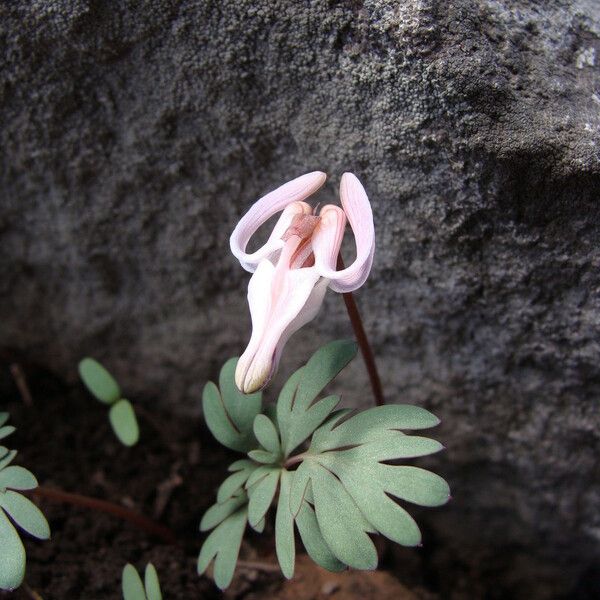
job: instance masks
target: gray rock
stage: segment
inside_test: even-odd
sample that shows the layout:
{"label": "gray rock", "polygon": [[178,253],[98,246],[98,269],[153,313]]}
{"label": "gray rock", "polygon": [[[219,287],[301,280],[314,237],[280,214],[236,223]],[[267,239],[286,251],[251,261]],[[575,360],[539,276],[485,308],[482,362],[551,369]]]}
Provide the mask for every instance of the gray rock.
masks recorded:
{"label": "gray rock", "polygon": [[[333,198],[342,171],[354,170],[371,194],[379,244],[372,277],[357,296],[377,354],[389,400],[423,404],[444,419],[440,436],[449,450],[431,464],[451,481],[455,498],[450,507],[421,515],[430,528],[424,560],[444,588],[475,597],[470,579],[459,585],[458,571],[480,578],[487,597],[544,597],[585,592],[600,548],[600,409],[599,193],[600,189],[600,4],[595,0],[425,0],[345,2],[160,1],[117,5],[89,0],[34,1],[0,4],[0,245],[0,348],[16,350],[70,381],[76,381],[76,362],[86,354],[100,358],[116,375],[130,395],[197,413],[202,385],[228,357],[241,351],[249,336],[245,273],[228,252],[228,237],[240,215],[258,196],[300,173],[320,168],[332,175],[322,199]],[[323,341],[350,334],[340,298],[331,292],[319,318],[289,343],[283,370],[289,372]],[[364,369],[358,362],[340,382],[349,403],[366,406],[371,401]]]}

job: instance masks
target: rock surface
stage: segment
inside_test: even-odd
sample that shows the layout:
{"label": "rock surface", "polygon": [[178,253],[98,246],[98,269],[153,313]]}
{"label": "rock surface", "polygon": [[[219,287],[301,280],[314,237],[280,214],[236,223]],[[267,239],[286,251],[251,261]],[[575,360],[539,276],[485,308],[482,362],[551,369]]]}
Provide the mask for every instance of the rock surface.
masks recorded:
{"label": "rock surface", "polygon": [[[600,542],[600,273],[600,5],[597,0],[313,1],[133,1],[114,6],[95,0],[20,1],[0,4],[0,247],[0,349],[20,354],[75,382],[77,361],[86,354],[98,357],[116,374],[129,395],[163,403],[181,411],[198,411],[201,386],[228,357],[242,350],[250,332],[245,295],[247,276],[228,252],[228,237],[238,218],[255,198],[294,176],[316,168],[330,173],[331,181],[321,198],[335,197],[340,174],[351,169],[362,179],[372,199],[379,242],[372,276],[358,297],[379,361],[388,399],[428,406],[444,420],[438,435],[449,449],[433,466],[450,480],[455,498],[450,508],[425,513],[427,553],[420,555],[447,591],[461,588],[452,575],[458,563],[481,579],[486,597],[581,597],[597,583]],[[320,319],[301,332],[287,350],[284,371],[300,364],[321,342],[350,334],[339,296],[330,293]],[[351,404],[369,403],[365,372],[358,362],[341,383]]]}

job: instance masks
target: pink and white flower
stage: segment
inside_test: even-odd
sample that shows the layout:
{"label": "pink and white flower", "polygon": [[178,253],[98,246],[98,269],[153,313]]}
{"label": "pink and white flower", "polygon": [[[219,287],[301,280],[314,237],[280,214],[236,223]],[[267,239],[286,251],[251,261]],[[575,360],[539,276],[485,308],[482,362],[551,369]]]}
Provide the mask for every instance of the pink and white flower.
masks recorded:
{"label": "pink and white flower", "polygon": [[[252,334],[248,345],[238,362],[235,377],[238,388],[245,393],[252,393],[264,387],[276,371],[284,345],[293,333],[317,315],[328,287],[339,293],[351,292],[361,286],[369,275],[373,260],[375,245],[373,218],[370,204],[363,186],[353,174],[345,172],[340,181],[340,196],[342,207],[327,204],[316,215],[310,205],[303,201],[325,184],[326,174],[316,171],[296,178],[259,199],[241,219],[231,235],[230,242],[231,250],[245,270],[253,273],[248,286],[248,299],[252,322]],[[347,219],[355,236],[356,258],[348,268],[335,270]],[[271,217],[283,211],[266,243],[253,253],[246,253],[248,242],[257,229]]]}

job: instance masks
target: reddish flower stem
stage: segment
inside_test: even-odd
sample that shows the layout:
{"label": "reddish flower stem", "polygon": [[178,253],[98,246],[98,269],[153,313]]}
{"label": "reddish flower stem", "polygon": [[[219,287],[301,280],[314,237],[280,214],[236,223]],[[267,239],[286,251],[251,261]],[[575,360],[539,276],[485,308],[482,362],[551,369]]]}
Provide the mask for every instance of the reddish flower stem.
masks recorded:
{"label": "reddish flower stem", "polygon": [[40,486],[30,491],[32,495],[52,501],[64,503],[90,509],[94,511],[107,513],[121,519],[129,522],[139,529],[144,531],[161,539],[169,545],[176,544],[176,537],[172,531],[166,527],[132,510],[111,502],[78,494],[70,493],[55,489]]}
{"label": "reddish flower stem", "polygon": [[[376,406],[381,406],[385,404],[381,382],[370,343],[366,334],[358,308],[352,292],[342,294],[349,318],[351,323],[367,369]],[[341,270],[345,268],[344,262],[340,252],[337,262],[337,269]]]}

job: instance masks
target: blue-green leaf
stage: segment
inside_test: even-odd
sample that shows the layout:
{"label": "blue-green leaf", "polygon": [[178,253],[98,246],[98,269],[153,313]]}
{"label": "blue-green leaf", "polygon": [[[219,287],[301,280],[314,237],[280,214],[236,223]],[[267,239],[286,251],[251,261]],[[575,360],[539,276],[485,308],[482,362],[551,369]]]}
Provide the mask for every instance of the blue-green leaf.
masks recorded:
{"label": "blue-green leaf", "polygon": [[217,496],[217,502],[222,503],[243,490],[244,485],[252,473],[254,472],[258,465],[250,460],[244,460],[244,466],[239,470],[237,470],[224,480],[219,488]]}
{"label": "blue-green leaf", "polygon": [[247,510],[243,508],[230,516],[213,531],[204,542],[199,555],[197,568],[200,575],[204,573],[213,559],[215,559],[214,572],[215,583],[221,589],[227,588],[231,582],[237,561],[243,535],[247,521]]}
{"label": "blue-green leaf", "polygon": [[336,477],[323,467],[315,465],[311,469],[316,518],[321,532],[326,543],[338,560],[354,568],[371,570],[376,568],[378,560],[375,548],[367,533],[371,529],[348,492]]}
{"label": "blue-green leaf", "polygon": [[317,350],[303,368],[303,372],[298,387],[293,404],[306,410],[323,390],[356,355],[357,351],[357,344],[352,340],[337,340],[329,343]]}
{"label": "blue-green leaf", "polygon": [[255,436],[258,441],[265,450],[273,454],[278,454],[282,451],[278,434],[274,424],[265,414],[260,414],[255,417],[253,427]]}
{"label": "blue-green leaf", "polygon": [[17,454],[17,450],[10,450],[0,445],[0,470],[5,468],[13,461]]}
{"label": "blue-green leaf", "polygon": [[139,428],[136,416],[133,408],[130,402],[125,399],[121,399],[112,406],[109,412],[109,419],[114,432],[121,443],[126,446],[130,447],[136,444],[139,439]]}
{"label": "blue-green leaf", "polygon": [[121,398],[121,392],[119,386],[111,374],[97,361],[88,357],[79,362],[79,373],[83,382],[91,393],[99,400],[107,404],[112,404]]}
{"label": "blue-green leaf", "polygon": [[37,480],[33,474],[25,468],[18,466],[9,466],[0,471],[0,492],[4,491],[8,488],[16,490],[30,490],[36,488],[38,484]]}
{"label": "blue-green leaf", "polygon": [[10,414],[7,412],[0,412],[0,427],[4,425],[9,419],[10,418]]}
{"label": "blue-green leaf", "polygon": [[259,463],[269,465],[273,464],[278,463],[280,459],[280,455],[265,451],[260,449],[248,452],[248,456],[253,460]]}
{"label": "blue-green leaf", "polygon": [[13,433],[16,429],[14,426],[8,425],[6,426],[0,427],[0,439],[3,439],[7,437]]}
{"label": "blue-green leaf", "polygon": [[126,600],[148,600],[147,599],[143,584],[139,574],[133,565],[127,564],[124,568],[122,574],[122,585],[123,599]]}
{"label": "blue-green leaf", "polygon": [[275,526],[276,553],[282,572],[287,579],[291,579],[294,573],[295,557],[294,524],[294,518],[289,507],[289,498],[292,475],[284,469],[281,473],[281,479],[279,497],[277,507]]}
{"label": "blue-green leaf", "polygon": [[356,345],[353,341],[341,340],[326,345],[319,349],[309,360],[306,365],[294,373],[285,385],[278,399],[277,406],[277,417],[284,453],[286,457],[312,433],[329,415],[338,403],[340,398],[332,396],[315,403],[317,396],[354,357],[357,349]]}
{"label": "blue-green leaf", "polygon": [[303,502],[296,518],[296,524],[305,549],[314,562],[326,569],[330,571],[337,572],[344,570],[347,566],[337,559],[325,542],[322,535],[313,509],[307,502]]}
{"label": "blue-green leaf", "polygon": [[0,510],[0,547],[2,550],[0,553],[0,589],[9,591],[18,588],[24,579],[26,560],[25,550],[17,532],[2,510]]}
{"label": "blue-green leaf", "polygon": [[162,600],[162,595],[158,577],[156,570],[152,563],[148,563],[146,567],[145,572],[145,588],[146,592],[147,600]]}
{"label": "blue-green leaf", "polygon": [[222,503],[218,503],[210,507],[203,516],[200,525],[200,531],[206,531],[213,528],[222,522],[241,507],[247,504],[248,498],[245,492],[243,492],[236,496],[230,498]]}
{"label": "blue-green leaf", "polygon": [[50,529],[46,519],[40,510],[28,499],[22,495],[11,490],[5,492],[0,494],[0,507],[4,509],[18,526],[33,536],[40,539],[49,539],[50,535]]}
{"label": "blue-green leaf", "polygon": [[331,449],[368,442],[374,439],[379,439],[384,431],[424,429],[439,425],[439,419],[421,407],[409,405],[386,405],[369,409],[357,414],[329,430],[324,438],[312,439],[311,450],[322,452]]}
{"label": "blue-green leaf", "polygon": [[270,506],[276,493],[281,469],[273,469],[262,479],[257,483],[248,489],[249,502],[248,507],[248,520],[251,525],[255,525],[264,517]]}
{"label": "blue-green leaf", "polygon": [[234,380],[235,369],[238,359],[234,358],[227,361],[221,370],[219,380],[219,388],[212,381],[205,385],[203,392],[203,409],[205,420],[211,432],[218,441],[227,447],[240,452],[247,452],[258,445],[253,432],[253,420],[260,412],[262,404],[262,393],[246,395],[239,391]]}

